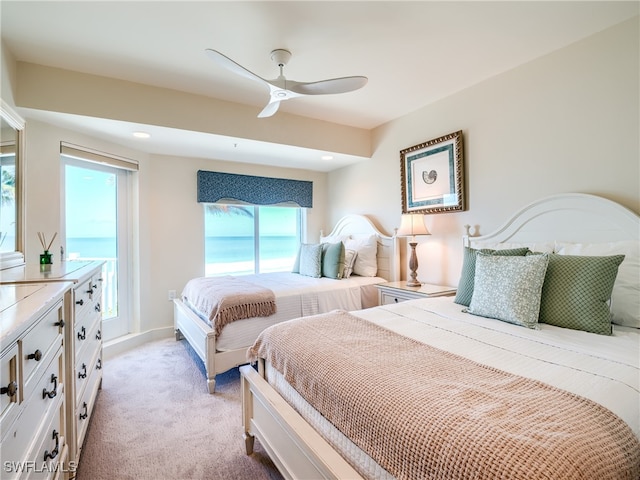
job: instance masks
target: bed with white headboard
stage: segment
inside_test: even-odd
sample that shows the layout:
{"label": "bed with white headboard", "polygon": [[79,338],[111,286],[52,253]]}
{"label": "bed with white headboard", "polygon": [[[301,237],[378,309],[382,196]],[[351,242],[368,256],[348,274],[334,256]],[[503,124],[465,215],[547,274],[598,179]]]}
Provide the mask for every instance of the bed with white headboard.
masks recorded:
{"label": "bed with white headboard", "polygon": [[[306,276],[299,266],[300,273],[281,272],[235,277],[192,279],[185,287],[180,298],[174,301],[174,324],[177,340],[186,339],[204,363],[210,393],[214,392],[216,375],[247,362],[246,351],[263,329],[273,324],[294,318],[321,313],[338,308],[356,310],[378,305],[378,296],[375,284],[387,281],[396,281],[399,277],[399,252],[397,238],[384,234],[364,215],[351,214],[340,219],[330,233],[325,236],[321,233],[321,242],[308,247],[312,249],[319,244],[342,244],[346,253],[353,252],[350,258],[354,260],[350,268],[354,273],[343,274],[336,278]],[[275,294],[275,314],[255,316],[231,322],[216,331],[211,313],[197,306],[210,303],[202,286],[210,291],[227,287],[233,280],[241,290],[246,285],[264,287]],[[323,255],[321,269],[324,276],[326,255]]]}
{"label": "bed with white headboard", "polygon": [[640,219],[637,214],[608,199],[586,194],[563,194],[544,198],[524,207],[491,234],[464,238],[463,263],[457,296],[420,299],[349,313],[333,313],[297,320],[265,329],[249,352],[259,367],[241,366],[243,389],[243,421],[246,451],[250,454],[256,436],[286,478],[557,478],[640,479]]}

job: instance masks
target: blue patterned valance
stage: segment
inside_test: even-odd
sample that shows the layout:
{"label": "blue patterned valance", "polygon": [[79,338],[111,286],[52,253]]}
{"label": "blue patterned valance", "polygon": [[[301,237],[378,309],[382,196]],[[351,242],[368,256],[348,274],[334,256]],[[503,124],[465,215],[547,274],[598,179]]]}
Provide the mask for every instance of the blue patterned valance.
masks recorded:
{"label": "blue patterned valance", "polygon": [[254,205],[271,205],[293,203],[305,208],[312,208],[312,192],[313,182],[285,179],[234,174],[198,170],[197,177],[198,203],[213,203],[230,199]]}

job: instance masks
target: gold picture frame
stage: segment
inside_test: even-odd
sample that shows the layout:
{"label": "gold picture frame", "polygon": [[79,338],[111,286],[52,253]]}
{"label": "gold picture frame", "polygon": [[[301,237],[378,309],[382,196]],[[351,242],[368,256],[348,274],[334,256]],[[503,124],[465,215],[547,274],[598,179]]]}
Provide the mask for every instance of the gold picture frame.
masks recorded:
{"label": "gold picture frame", "polygon": [[462,131],[457,131],[400,151],[402,192],[402,213],[420,213],[425,214],[450,212],[466,210],[464,166],[462,139]]}

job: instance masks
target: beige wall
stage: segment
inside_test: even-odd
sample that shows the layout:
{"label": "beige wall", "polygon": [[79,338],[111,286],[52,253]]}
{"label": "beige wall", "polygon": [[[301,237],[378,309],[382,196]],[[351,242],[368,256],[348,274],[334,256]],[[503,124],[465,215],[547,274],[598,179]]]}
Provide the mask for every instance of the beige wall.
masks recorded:
{"label": "beige wall", "polygon": [[[327,228],[324,224],[326,197],[326,174],[302,170],[286,169],[205,159],[182,158],[143,154],[41,122],[28,120],[26,131],[26,193],[27,203],[26,262],[37,262],[41,248],[36,235],[37,231],[48,232],[48,236],[61,229],[62,216],[60,142],[64,141],[140,161],[140,167],[136,182],[133,255],[135,267],[132,287],[134,332],[143,332],[173,326],[172,303],[167,300],[168,290],[181,291],[189,278],[204,275],[204,219],[202,206],[196,202],[196,173],[199,169],[264,176],[276,176],[313,182],[314,207],[308,210],[307,233],[311,241],[317,241],[320,229]],[[52,249],[55,261],[59,261],[60,242],[56,241]]]}
{"label": "beige wall", "polygon": [[419,279],[425,282],[457,285],[461,262],[461,238],[466,223],[477,227],[480,234],[486,234],[500,226],[516,210],[541,197],[564,192],[580,192],[600,195],[619,202],[636,213],[640,212],[639,87],[639,46],[638,17],[554,53],[492,78],[464,91],[377,128],[374,133],[374,154],[370,161],[329,173],[330,221],[334,221],[347,212],[370,214],[384,230],[390,232],[399,225],[401,209],[400,168],[399,150],[459,130],[463,130],[468,208],[466,212],[428,215],[425,222],[433,236],[418,240]]}

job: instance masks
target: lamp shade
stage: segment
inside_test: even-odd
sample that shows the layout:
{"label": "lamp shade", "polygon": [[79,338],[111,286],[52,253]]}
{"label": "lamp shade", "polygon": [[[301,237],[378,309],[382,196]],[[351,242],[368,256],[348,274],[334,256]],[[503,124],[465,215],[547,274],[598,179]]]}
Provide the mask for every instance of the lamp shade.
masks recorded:
{"label": "lamp shade", "polygon": [[403,214],[401,219],[401,223],[400,227],[397,232],[397,236],[407,236],[426,235],[430,235],[430,233],[426,227],[424,223],[424,215],[420,214]]}

